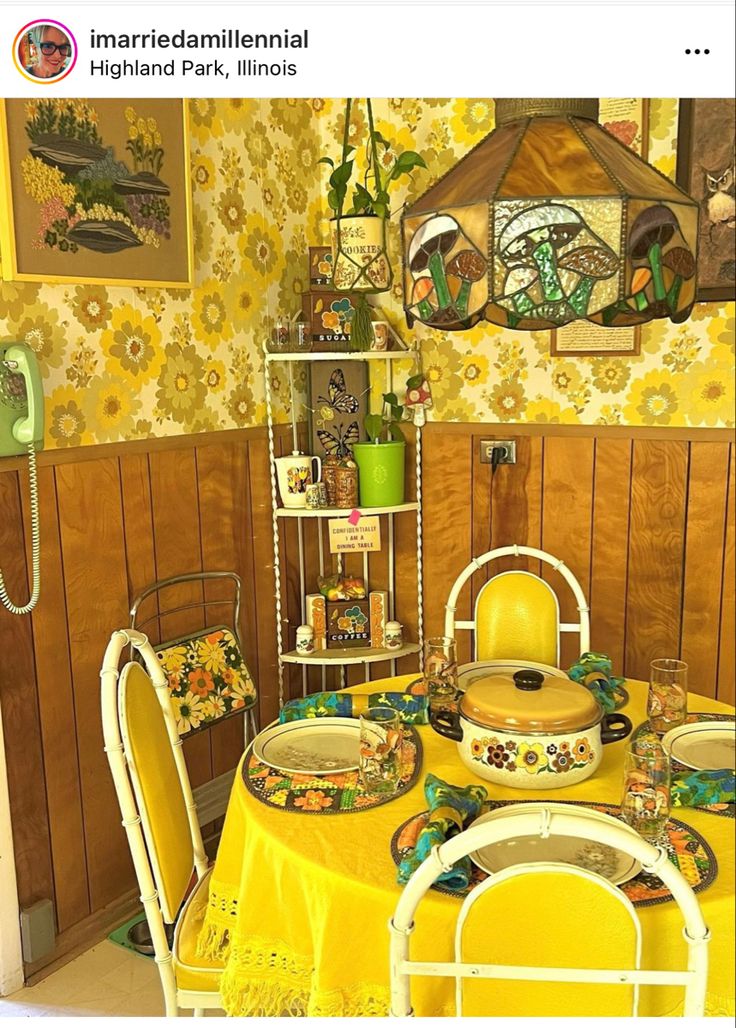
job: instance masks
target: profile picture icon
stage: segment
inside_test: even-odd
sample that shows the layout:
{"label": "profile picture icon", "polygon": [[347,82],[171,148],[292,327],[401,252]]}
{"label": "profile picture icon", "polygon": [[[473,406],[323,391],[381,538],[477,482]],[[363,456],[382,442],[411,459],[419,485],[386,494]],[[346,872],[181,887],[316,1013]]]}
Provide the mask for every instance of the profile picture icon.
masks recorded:
{"label": "profile picture icon", "polygon": [[68,75],[74,66],[77,56],[76,40],[70,30],[61,23],[47,18],[26,24],[16,35],[13,46],[13,55],[16,66],[25,78],[38,84],[51,84],[60,81]]}

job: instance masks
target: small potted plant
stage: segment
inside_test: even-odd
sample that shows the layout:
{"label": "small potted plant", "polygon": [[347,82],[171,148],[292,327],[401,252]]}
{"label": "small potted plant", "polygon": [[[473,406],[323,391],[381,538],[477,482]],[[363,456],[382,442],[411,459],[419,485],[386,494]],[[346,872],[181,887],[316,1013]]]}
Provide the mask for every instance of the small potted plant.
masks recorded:
{"label": "small potted plant", "polygon": [[352,349],[368,349],[371,343],[372,335],[369,309],[363,294],[382,292],[391,288],[392,274],[387,252],[386,222],[389,217],[389,186],[418,167],[426,167],[423,157],[413,151],[406,151],[397,155],[392,164],[384,168],[379,160],[378,151],[379,145],[389,152],[391,145],[374,127],[371,100],[367,100],[369,128],[366,167],[362,182],[355,181],[350,206],[346,209],[348,189],[355,169],[354,148],[348,144],[351,102],[350,98],[346,101],[345,124],[341,162],[337,164],[328,156],[319,160],[332,168],[329,181],[328,204],[336,215],[332,218],[333,284],[336,290],[359,293],[351,330]]}
{"label": "small potted plant", "polygon": [[361,507],[377,507],[401,505],[404,501],[405,457],[405,442],[399,424],[404,418],[405,410],[393,392],[383,395],[383,414],[367,414],[364,423],[369,441],[353,444],[353,454],[359,470],[359,491]]}

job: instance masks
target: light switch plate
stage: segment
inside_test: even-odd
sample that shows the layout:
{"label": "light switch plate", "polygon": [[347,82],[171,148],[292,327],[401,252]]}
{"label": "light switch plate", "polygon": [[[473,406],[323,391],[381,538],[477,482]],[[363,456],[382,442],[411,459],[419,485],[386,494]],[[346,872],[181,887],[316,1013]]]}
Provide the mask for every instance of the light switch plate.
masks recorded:
{"label": "light switch plate", "polygon": [[480,459],[481,463],[491,463],[491,458],[494,448],[505,448],[505,452],[500,456],[499,464],[516,464],[516,440],[487,440],[483,439],[480,443]]}

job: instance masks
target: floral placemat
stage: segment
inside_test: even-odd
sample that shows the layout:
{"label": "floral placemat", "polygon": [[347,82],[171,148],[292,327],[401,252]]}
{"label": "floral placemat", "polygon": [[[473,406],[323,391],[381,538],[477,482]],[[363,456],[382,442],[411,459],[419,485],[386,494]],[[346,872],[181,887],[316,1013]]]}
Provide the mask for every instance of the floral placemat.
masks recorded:
{"label": "floral placemat", "polygon": [[[735,715],[706,712],[691,712],[686,716],[685,723],[694,723],[710,721],[727,722],[733,723],[736,719]],[[731,803],[717,803],[713,804],[693,805],[692,808],[720,816],[734,818],[736,814],[735,805]],[[672,774],[689,774],[694,770],[675,759],[670,758]],[[645,721],[637,727],[632,734],[632,741],[649,730],[649,722]]]}
{"label": "floral placemat", "polygon": [[[715,881],[718,871],[717,863],[714,853],[704,838],[690,826],[671,817],[667,824],[667,841],[666,846],[670,860],[677,866],[695,892],[702,891]],[[637,876],[619,886],[633,904],[639,906],[648,906],[663,903],[673,899],[672,894],[657,876],[641,871]],[[397,866],[414,847],[419,833],[426,823],[429,811],[422,811],[402,823],[395,831],[391,841],[391,854]],[[473,864],[473,873],[468,887],[462,891],[454,891],[436,883],[432,888],[438,891],[461,898],[468,894],[474,886],[489,876]],[[573,805],[584,806],[620,819],[619,808],[611,804],[596,804],[579,801],[566,801]],[[484,805],[483,813],[520,802],[544,803],[540,801],[490,801]]]}
{"label": "floral placemat", "polygon": [[307,814],[339,814],[356,812],[373,808],[392,801],[407,792],[416,782],[422,764],[422,745],[416,729],[412,725],[402,724],[402,774],[397,791],[389,795],[366,793],[360,781],[358,771],[320,776],[283,772],[257,760],[251,752],[243,763],[242,776],[246,789],[257,799],[268,806],[286,811]]}

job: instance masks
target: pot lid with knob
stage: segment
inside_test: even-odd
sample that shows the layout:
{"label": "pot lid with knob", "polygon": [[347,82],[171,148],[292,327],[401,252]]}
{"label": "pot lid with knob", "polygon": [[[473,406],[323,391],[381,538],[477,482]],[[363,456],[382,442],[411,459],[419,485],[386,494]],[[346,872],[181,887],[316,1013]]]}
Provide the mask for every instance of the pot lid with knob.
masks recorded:
{"label": "pot lid with knob", "polygon": [[463,717],[481,727],[501,732],[532,734],[559,734],[587,729],[599,723],[604,713],[598,701],[586,687],[566,678],[547,676],[534,669],[523,669],[511,674],[495,674],[473,682],[460,700],[459,711]]}

